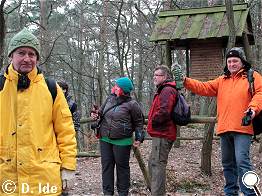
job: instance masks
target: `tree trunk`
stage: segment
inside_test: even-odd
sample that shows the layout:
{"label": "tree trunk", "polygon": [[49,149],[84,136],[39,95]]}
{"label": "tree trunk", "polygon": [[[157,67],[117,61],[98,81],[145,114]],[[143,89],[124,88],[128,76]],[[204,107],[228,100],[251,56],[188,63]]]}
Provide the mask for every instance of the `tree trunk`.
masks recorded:
{"label": "tree trunk", "polygon": [[261,15],[262,9],[262,5],[261,0],[260,0],[256,2],[257,6],[257,17],[256,17],[258,21],[256,22],[254,22],[256,27],[255,30],[256,36],[255,34],[256,44],[255,42],[256,48],[256,60],[257,64],[256,65],[259,69],[261,72],[262,68],[262,36],[262,13]]}
{"label": "tree trunk", "polygon": [[251,47],[249,43],[248,38],[246,33],[243,33],[243,34],[242,38],[243,36],[244,49],[247,60],[249,62],[253,65],[254,65],[254,58],[252,52]]}
{"label": "tree trunk", "polygon": [[226,13],[228,22],[229,30],[229,37],[227,47],[227,51],[231,49],[231,48],[235,46],[236,38],[236,32],[234,22],[234,15],[233,8],[231,0],[225,0],[226,4]]}
{"label": "tree trunk", "polygon": [[[75,69],[77,70],[76,77],[76,88],[74,92],[78,108],[79,115],[82,114],[82,106],[81,108],[82,98],[83,86],[83,82],[82,75],[81,73],[84,68],[85,62],[84,45],[83,47],[84,37],[84,17],[83,19],[84,13],[84,9],[81,9],[81,12],[79,24],[79,34],[78,43],[79,47],[78,48],[78,65]],[[77,140],[78,151],[83,151],[84,147],[84,136],[82,132],[78,131],[76,134]],[[73,79],[71,83],[74,84],[74,76]],[[74,75],[72,74],[71,74],[72,76]]]}
{"label": "tree trunk", "polygon": [[163,0],[162,2],[163,10],[169,10],[174,8],[174,4],[173,0]]}
{"label": "tree trunk", "polygon": [[[138,101],[141,102],[142,102],[142,98],[143,84],[143,34],[142,30],[143,30],[142,16],[141,12],[139,12],[138,18],[139,28],[139,53],[138,76],[138,84],[137,82],[138,90]],[[139,0],[137,5],[139,9],[140,10],[140,0]]]}
{"label": "tree trunk", "polygon": [[98,72],[98,77],[99,89],[98,100],[100,105],[103,103],[104,95],[105,84],[104,79],[104,71],[105,61],[106,47],[106,37],[107,31],[106,26],[107,28],[108,7],[108,1],[104,0],[103,3],[103,15],[100,24],[100,43],[101,45],[99,53],[99,57]]}
{"label": "tree trunk", "polygon": [[40,37],[41,37],[40,40],[41,50],[42,62],[46,62],[43,64],[42,63],[42,68],[47,76],[48,76],[52,73],[51,72],[49,69],[47,64],[48,64],[47,60],[49,51],[49,41],[47,27],[47,15],[48,5],[49,1],[47,0],[40,0]]}
{"label": "tree trunk", "polygon": [[124,76],[124,72],[123,57],[123,51],[124,53],[123,47],[124,47],[123,45],[121,50],[119,35],[119,29],[121,21],[120,18],[121,18],[122,10],[124,2],[125,1],[121,0],[121,2],[117,18],[117,24],[115,29],[115,33],[117,48],[117,53],[120,69],[121,76]]}
{"label": "tree trunk", "polygon": [[4,10],[4,5],[6,1],[7,0],[1,0],[0,9],[0,70],[1,70],[3,66],[4,52],[4,48],[5,32],[5,25]]}

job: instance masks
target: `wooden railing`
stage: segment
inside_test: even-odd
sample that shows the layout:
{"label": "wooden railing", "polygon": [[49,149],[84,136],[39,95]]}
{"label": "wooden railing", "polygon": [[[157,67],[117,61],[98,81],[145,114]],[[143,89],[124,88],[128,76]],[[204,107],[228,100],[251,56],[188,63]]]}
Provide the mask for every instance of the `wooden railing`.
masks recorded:
{"label": "wooden railing", "polygon": [[[140,152],[138,148],[134,149],[133,149],[135,156],[138,162],[140,168],[143,174],[147,187],[148,188],[150,189],[150,184],[149,175],[147,169]],[[216,123],[217,121],[215,117],[194,116],[193,116],[191,118],[191,123],[189,124],[195,124],[199,123],[201,124],[212,123]],[[183,140],[202,140],[206,141],[207,140],[212,140],[207,142],[212,142],[213,138],[213,136],[211,137],[206,136],[206,138],[204,137],[193,137],[189,138],[185,137],[177,137],[177,139],[178,141]],[[78,157],[88,156],[92,156],[96,157],[100,156],[98,154],[94,152],[90,153],[86,152],[79,152],[78,155]],[[80,123],[82,124],[95,122],[90,118],[85,118],[87,119],[81,119]],[[206,159],[210,159],[211,161],[211,151],[207,149],[208,155],[207,154],[207,153],[204,155],[208,156],[204,158]],[[201,168],[205,168],[206,167],[201,165]],[[145,121],[145,124],[147,124],[147,118]],[[148,139],[152,139],[149,137],[145,138]],[[202,149],[203,152],[206,149]],[[202,160],[201,163],[202,165]]]}

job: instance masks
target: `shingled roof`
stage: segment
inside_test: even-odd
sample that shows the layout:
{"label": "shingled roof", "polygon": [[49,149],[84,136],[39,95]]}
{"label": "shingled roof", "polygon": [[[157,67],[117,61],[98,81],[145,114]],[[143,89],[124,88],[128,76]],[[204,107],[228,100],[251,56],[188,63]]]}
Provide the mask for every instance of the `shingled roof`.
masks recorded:
{"label": "shingled roof", "polygon": [[[164,41],[171,41],[190,39],[199,39],[220,38],[224,38],[228,37],[229,33],[229,29],[227,21],[226,10],[226,6],[217,6],[215,7],[196,8],[190,9],[185,9],[173,10],[161,11],[158,19],[154,28],[151,36],[149,40],[153,42]],[[233,6],[234,14],[234,21],[236,29],[236,37],[242,37],[243,32],[247,33],[252,42],[253,38],[251,22],[248,5],[246,4],[239,4]]]}

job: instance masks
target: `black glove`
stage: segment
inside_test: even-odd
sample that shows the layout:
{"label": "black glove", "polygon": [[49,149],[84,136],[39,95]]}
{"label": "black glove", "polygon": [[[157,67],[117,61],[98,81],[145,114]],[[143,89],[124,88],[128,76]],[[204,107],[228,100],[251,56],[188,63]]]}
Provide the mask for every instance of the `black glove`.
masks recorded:
{"label": "black glove", "polygon": [[242,118],[242,124],[240,125],[244,126],[247,126],[251,124],[252,120],[252,111],[250,108],[246,114],[247,115]]}
{"label": "black glove", "polygon": [[145,137],[145,133],[144,130],[136,130],[135,133],[135,141],[139,141],[139,142],[143,143]]}

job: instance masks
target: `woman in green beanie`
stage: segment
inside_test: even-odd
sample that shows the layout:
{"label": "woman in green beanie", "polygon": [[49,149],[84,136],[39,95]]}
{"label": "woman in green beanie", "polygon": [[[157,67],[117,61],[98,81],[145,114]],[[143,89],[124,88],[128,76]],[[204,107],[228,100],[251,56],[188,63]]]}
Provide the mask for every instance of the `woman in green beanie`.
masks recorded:
{"label": "woman in green beanie", "polygon": [[[130,93],[133,89],[132,81],[127,77],[121,77],[115,81],[116,83],[112,89],[112,93],[106,100],[99,110],[93,110],[91,113],[91,117],[95,120],[99,120],[96,128],[98,129],[100,141],[101,160],[102,168],[102,175],[103,191],[104,195],[114,195],[114,169],[116,165],[117,183],[117,189],[119,196],[127,196],[129,191],[130,183],[130,170],[129,163],[131,146],[138,147],[144,139],[144,132],[143,128],[144,120],[143,114],[140,106],[137,101],[131,99]],[[135,140],[133,143],[133,132],[135,132]]]}

